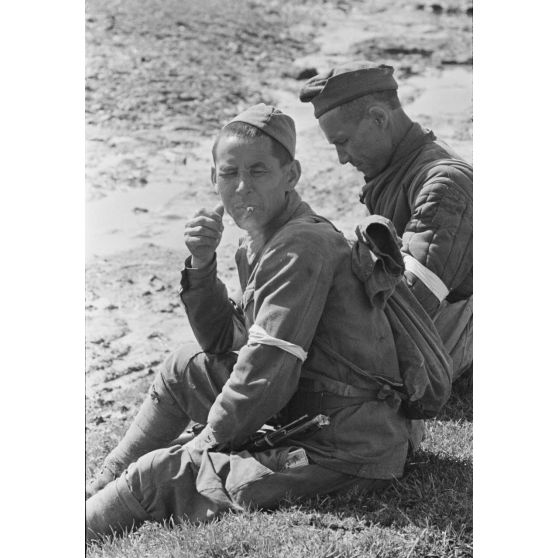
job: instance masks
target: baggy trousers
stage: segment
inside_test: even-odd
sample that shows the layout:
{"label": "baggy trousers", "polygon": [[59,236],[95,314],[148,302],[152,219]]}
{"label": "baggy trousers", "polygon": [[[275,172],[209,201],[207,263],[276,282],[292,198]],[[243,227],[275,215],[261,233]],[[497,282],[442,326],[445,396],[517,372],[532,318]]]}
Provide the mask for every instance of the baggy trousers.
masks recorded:
{"label": "baggy trousers", "polygon": [[473,361],[473,297],[472,295],[467,299],[453,303],[443,302],[438,312],[433,320],[445,346],[453,360],[453,382],[469,368]]}
{"label": "baggy trousers", "polygon": [[[182,444],[149,452],[130,465],[119,478],[108,485],[105,490],[113,484],[121,504],[131,513],[135,527],[145,520],[165,521],[170,519],[200,522],[211,520],[226,510],[273,507],[286,497],[297,497],[328,493],[351,488],[368,492],[385,487],[388,481],[361,478],[331,470],[302,459],[292,459],[294,450],[299,454],[304,450],[291,446],[274,448],[253,454],[246,451],[228,453],[193,450]],[[181,349],[168,358],[150,390],[150,396],[155,405],[165,406],[165,413],[174,413],[178,422],[190,419],[205,424],[211,405],[227,380],[236,360],[236,354],[211,355],[206,353],[197,353],[192,357],[189,351]]]}

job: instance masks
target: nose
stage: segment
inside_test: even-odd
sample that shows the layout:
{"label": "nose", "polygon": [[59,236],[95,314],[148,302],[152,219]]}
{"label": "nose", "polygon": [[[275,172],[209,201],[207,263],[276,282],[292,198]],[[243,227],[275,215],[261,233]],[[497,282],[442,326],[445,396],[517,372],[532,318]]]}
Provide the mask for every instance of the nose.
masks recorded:
{"label": "nose", "polygon": [[349,162],[349,157],[347,153],[342,147],[338,146],[336,146],[338,158],[341,165],[342,164],[343,165]]}
{"label": "nose", "polygon": [[250,191],[252,188],[252,179],[249,173],[240,173],[238,184],[236,190],[239,193],[244,193]]}

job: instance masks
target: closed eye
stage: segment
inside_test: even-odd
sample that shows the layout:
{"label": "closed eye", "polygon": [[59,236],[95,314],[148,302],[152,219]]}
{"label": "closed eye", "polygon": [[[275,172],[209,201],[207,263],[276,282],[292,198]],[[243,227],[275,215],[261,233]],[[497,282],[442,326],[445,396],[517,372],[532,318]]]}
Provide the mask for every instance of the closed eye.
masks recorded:
{"label": "closed eye", "polygon": [[252,169],[251,172],[252,176],[259,176],[263,175],[267,173],[267,170],[262,168],[258,168],[256,169]]}
{"label": "closed eye", "polygon": [[235,176],[237,173],[237,169],[232,168],[230,169],[220,169],[218,173],[218,175],[222,177],[226,177]]}

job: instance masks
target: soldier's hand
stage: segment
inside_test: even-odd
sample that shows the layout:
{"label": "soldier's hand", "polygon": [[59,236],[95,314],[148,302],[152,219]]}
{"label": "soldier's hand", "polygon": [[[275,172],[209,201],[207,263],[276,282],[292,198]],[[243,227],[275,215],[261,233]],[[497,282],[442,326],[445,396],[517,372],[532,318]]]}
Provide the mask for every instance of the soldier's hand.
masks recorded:
{"label": "soldier's hand", "polygon": [[213,210],[202,209],[196,212],[195,216],[186,222],[184,235],[186,247],[187,247],[192,256],[191,264],[193,268],[203,268],[210,264],[214,257],[215,251],[221,240],[223,229],[223,220],[224,208],[222,204],[218,204]]}

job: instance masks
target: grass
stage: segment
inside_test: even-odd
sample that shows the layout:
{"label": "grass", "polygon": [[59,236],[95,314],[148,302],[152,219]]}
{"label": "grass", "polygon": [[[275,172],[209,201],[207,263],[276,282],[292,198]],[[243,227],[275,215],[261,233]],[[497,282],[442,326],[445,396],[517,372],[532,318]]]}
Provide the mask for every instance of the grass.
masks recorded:
{"label": "grass", "polygon": [[[296,57],[313,51],[311,25],[321,18],[322,0],[247,0],[243,1],[191,0],[124,0],[116,3],[105,0],[87,3],[87,111],[88,125],[126,131],[175,126],[191,126],[202,134],[249,104],[269,100],[262,94],[262,84],[269,88]],[[377,496],[365,496],[354,493],[285,502],[276,510],[226,514],[212,524],[164,526],[148,523],[129,536],[106,541],[87,550],[88,557],[159,557],[227,558],[231,557],[348,558],[358,557],[399,558],[472,557],[472,391],[460,384],[439,419],[428,421],[425,441],[408,468],[406,475]],[[124,433],[152,379],[147,365],[145,375],[127,383],[110,382],[87,401],[87,476],[91,476]],[[91,360],[103,370],[112,364],[99,358],[118,358],[102,347]],[[140,345],[148,356],[155,352],[156,342],[149,337],[133,344],[136,352]],[[120,292],[129,292],[133,281],[127,281]],[[332,0],[341,9],[347,2]],[[117,268],[110,277],[121,277]],[[134,304],[141,304],[141,290]],[[293,21],[304,25],[293,27]]]}
{"label": "grass", "polygon": [[[250,511],[238,514],[228,513],[212,523],[200,525],[183,524],[161,526],[149,522],[127,537],[106,540],[102,545],[92,546],[87,553],[88,557],[118,558],[123,557],[230,558],[234,557],[345,558],[367,557],[388,558],[461,558],[472,557],[472,390],[456,388],[444,412],[438,419],[428,421],[425,440],[409,465],[405,477],[395,481],[382,493],[372,496],[352,493],[283,502],[278,509],[271,511]],[[114,425],[119,432],[122,425]],[[115,437],[107,431],[107,438]]]}

